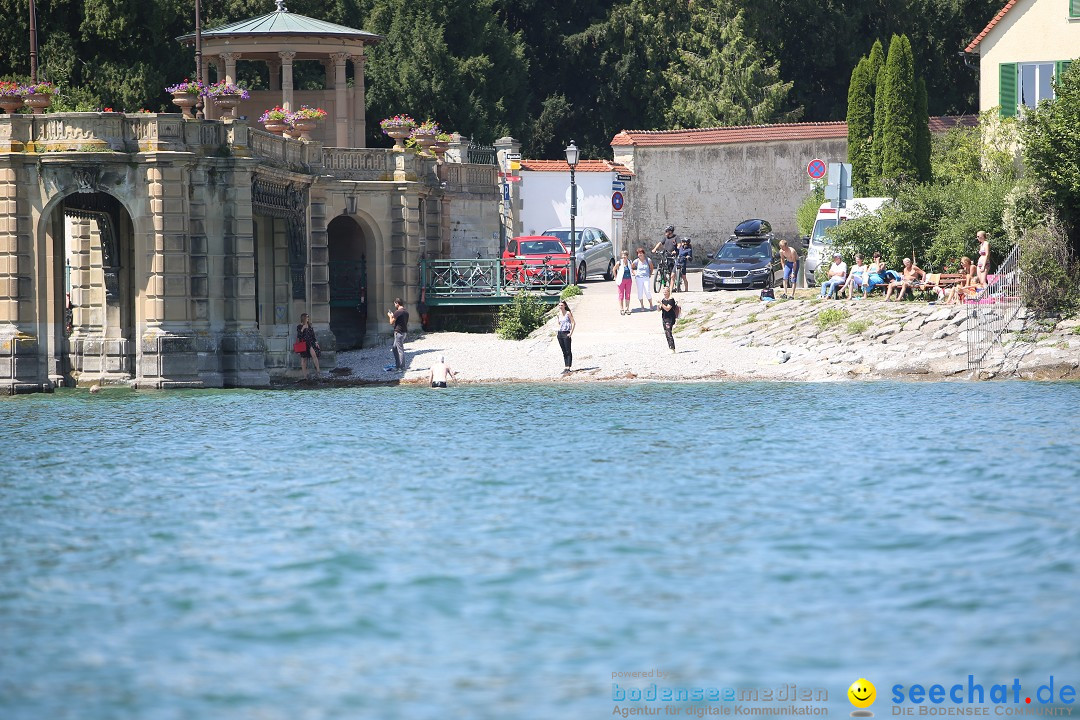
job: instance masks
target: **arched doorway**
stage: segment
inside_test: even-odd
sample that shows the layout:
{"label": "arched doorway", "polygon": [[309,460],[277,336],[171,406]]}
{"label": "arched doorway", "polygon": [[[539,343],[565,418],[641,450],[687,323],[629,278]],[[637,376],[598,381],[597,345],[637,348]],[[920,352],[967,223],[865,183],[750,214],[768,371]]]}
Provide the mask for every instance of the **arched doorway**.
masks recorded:
{"label": "arched doorway", "polygon": [[116,198],[101,192],[71,194],[63,200],[52,215],[50,231],[59,261],[55,267],[62,276],[54,284],[58,291],[52,299],[53,314],[63,319],[54,325],[59,327],[62,338],[55,346],[60,350],[57,359],[61,376],[80,384],[99,383],[121,383],[131,380],[135,376],[137,344],[135,300],[134,231],[131,216]]}
{"label": "arched doorway", "polygon": [[369,245],[359,224],[349,216],[338,216],[327,225],[329,256],[328,262],[330,299],[330,328],[336,338],[338,349],[345,350],[361,347],[366,330],[368,310],[368,269],[367,259],[372,256]]}

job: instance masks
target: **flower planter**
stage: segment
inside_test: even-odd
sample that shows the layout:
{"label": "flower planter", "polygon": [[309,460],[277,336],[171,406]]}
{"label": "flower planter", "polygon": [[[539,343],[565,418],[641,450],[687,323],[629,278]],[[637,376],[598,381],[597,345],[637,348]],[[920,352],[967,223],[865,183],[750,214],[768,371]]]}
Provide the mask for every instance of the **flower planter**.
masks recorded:
{"label": "flower planter", "polygon": [[32,108],[34,114],[42,114],[45,108],[50,106],[52,99],[52,95],[38,94],[26,95],[22,99],[26,106]]}
{"label": "flower planter", "polygon": [[289,126],[287,123],[282,120],[272,120],[264,122],[264,127],[266,131],[282,137]]}
{"label": "flower planter", "polygon": [[449,148],[449,142],[440,140],[437,140],[432,147],[432,150],[439,161],[444,161],[444,157]]}
{"label": "flower planter", "polygon": [[394,150],[399,151],[404,151],[404,140],[411,135],[413,127],[408,125],[388,125],[383,128],[384,133],[395,140]]}
{"label": "flower planter", "polygon": [[198,95],[191,93],[173,93],[173,104],[181,108],[184,119],[194,119],[192,109],[197,105],[198,99]]}
{"label": "flower planter", "polygon": [[222,94],[213,96],[216,107],[228,112],[229,117],[236,119],[236,110],[242,99],[241,94]]}
{"label": "flower planter", "polygon": [[0,98],[0,106],[6,114],[13,114],[24,105],[22,97],[14,96],[5,96]]}
{"label": "flower planter", "polygon": [[430,149],[436,142],[436,136],[432,133],[421,133],[413,131],[412,136],[413,140],[421,147],[421,154],[424,155],[431,156]]}
{"label": "flower planter", "polygon": [[298,133],[301,140],[307,141],[311,141],[310,133],[316,129],[318,125],[318,121],[314,119],[304,118],[294,118],[292,124],[294,130]]}

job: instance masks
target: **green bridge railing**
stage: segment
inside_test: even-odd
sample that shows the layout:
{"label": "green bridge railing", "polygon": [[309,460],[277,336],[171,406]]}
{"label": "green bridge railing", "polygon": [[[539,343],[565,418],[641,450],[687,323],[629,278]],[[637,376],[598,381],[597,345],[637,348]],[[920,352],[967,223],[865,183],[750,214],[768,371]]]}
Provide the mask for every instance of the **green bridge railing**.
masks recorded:
{"label": "green bridge railing", "polygon": [[427,305],[480,304],[500,304],[508,302],[521,291],[532,292],[551,302],[557,301],[560,293],[567,285],[570,272],[569,260],[543,257],[535,259],[437,259],[421,261],[421,282],[426,292]]}

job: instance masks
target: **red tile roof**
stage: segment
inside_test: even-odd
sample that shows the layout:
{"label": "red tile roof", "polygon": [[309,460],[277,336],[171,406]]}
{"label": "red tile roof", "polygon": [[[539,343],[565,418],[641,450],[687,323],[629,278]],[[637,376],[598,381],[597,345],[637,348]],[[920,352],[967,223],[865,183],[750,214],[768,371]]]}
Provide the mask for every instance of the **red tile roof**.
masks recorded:
{"label": "red tile roof", "polygon": [[630,146],[703,145],[784,140],[800,140],[822,138],[847,138],[846,122],[818,122],[814,123],[799,123],[676,130],[624,130],[614,136],[610,144],[614,146]]}
{"label": "red tile roof", "polygon": [[[576,166],[576,172],[614,172],[622,174],[634,174],[623,165],[605,160],[580,160]],[[569,172],[569,166],[565,160],[532,160],[524,159],[520,161],[522,170],[542,172]]]}
{"label": "red tile roof", "polygon": [[1018,0],[1010,0],[986,26],[978,36],[965,48],[964,52],[972,52],[975,48],[985,37],[988,33],[1004,16],[1011,9],[1017,4]]}
{"label": "red tile roof", "polygon": [[[791,140],[834,139],[847,138],[847,125],[845,121],[801,123],[658,131],[624,130],[614,136],[610,144],[614,146],[655,146],[724,144]],[[954,126],[976,127],[979,119],[973,116],[939,116],[928,119],[931,132],[942,132]]]}

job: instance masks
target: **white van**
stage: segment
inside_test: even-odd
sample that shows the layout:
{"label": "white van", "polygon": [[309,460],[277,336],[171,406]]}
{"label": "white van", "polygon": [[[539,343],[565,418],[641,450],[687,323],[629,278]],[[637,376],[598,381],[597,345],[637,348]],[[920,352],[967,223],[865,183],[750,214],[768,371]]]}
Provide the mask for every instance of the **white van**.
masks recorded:
{"label": "white van", "polygon": [[808,239],[807,244],[806,269],[808,278],[811,278],[818,268],[829,256],[829,243],[826,237],[826,230],[846,220],[877,211],[892,199],[879,197],[855,198],[847,201],[846,207],[838,209],[831,207],[830,203],[823,203],[819,208],[811,234]]}

